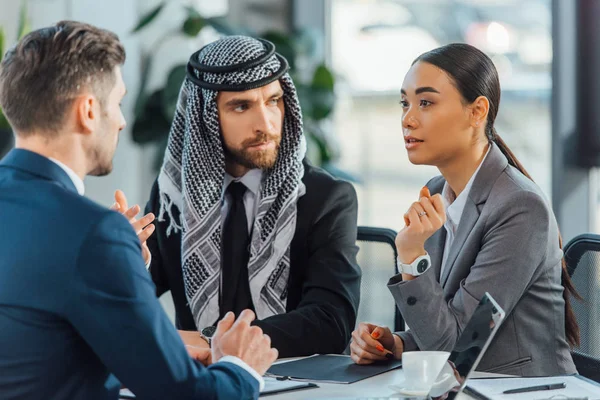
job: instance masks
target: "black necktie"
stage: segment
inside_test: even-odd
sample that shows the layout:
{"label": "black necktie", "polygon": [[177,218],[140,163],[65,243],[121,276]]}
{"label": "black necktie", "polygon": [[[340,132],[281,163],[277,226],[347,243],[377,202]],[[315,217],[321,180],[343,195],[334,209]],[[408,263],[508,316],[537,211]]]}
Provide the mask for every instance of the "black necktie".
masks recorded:
{"label": "black necktie", "polygon": [[244,184],[237,182],[231,182],[226,192],[230,195],[231,205],[228,211],[224,226],[222,248],[222,274],[220,312],[220,319],[228,312],[233,311],[237,316],[246,308],[253,309],[252,301],[249,284],[248,269],[250,236],[248,232],[248,225],[243,198],[247,188]]}

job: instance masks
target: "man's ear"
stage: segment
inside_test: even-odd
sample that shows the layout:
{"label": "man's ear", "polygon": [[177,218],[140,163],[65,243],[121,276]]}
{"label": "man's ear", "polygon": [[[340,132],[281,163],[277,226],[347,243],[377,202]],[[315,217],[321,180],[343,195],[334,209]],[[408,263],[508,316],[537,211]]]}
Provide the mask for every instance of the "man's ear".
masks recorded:
{"label": "man's ear", "polygon": [[84,94],[77,97],[74,101],[73,108],[75,112],[76,120],[77,124],[80,129],[80,131],[86,134],[91,134],[96,128],[99,117],[99,108],[98,101],[95,96],[88,94]]}

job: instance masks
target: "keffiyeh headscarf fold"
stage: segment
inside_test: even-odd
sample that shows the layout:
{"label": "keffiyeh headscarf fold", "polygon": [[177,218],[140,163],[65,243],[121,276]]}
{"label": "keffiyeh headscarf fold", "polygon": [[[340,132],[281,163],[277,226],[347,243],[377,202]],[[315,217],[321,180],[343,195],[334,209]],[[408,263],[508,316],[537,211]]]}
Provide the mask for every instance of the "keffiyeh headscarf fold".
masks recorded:
{"label": "keffiyeh headscarf fold", "polygon": [[[219,91],[242,91],[254,89],[279,80],[284,93],[285,114],[278,158],[272,170],[265,171],[251,238],[248,272],[251,294],[257,317],[261,319],[286,312],[287,288],[290,265],[290,245],[295,232],[298,200],[306,191],[301,179],[304,173],[302,162],[306,149],[303,133],[300,107],[295,88],[287,71],[288,67],[285,59],[276,53],[271,42],[240,36],[230,36],[211,43],[192,55],[188,64],[188,76],[181,89],[164,159],[158,180],[161,203],[159,220],[164,220],[164,214],[170,215],[167,236],[174,230],[182,230],[182,265],[186,295],[198,329],[214,324],[219,318],[219,287],[229,282],[221,282],[221,199],[225,174],[225,156],[219,122],[216,99]],[[180,219],[174,218],[174,207],[180,212]]]}

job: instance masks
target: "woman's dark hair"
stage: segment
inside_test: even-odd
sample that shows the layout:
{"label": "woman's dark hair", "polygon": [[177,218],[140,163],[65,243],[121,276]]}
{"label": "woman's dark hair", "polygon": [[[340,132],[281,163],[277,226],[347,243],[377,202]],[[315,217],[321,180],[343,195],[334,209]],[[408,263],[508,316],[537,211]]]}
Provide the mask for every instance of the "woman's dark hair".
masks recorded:
{"label": "woman's dark hair", "polygon": [[[431,64],[446,72],[466,103],[471,104],[480,96],[486,97],[489,102],[489,110],[487,118],[485,132],[488,140],[495,143],[508,160],[509,164],[517,169],[528,178],[533,181],[531,177],[506,144],[497,133],[494,127],[494,123],[498,112],[501,94],[499,79],[497,71],[491,59],[481,51],[474,47],[466,44],[456,43],[434,49],[419,56],[413,63],[422,62]],[[561,283],[564,288],[563,295],[565,303],[565,322],[566,338],[571,346],[577,346],[580,342],[580,334],[578,325],[570,303],[570,295],[581,300],[581,296],[577,293],[569,276],[564,257],[562,263]],[[559,232],[558,244],[562,250],[562,238]]]}

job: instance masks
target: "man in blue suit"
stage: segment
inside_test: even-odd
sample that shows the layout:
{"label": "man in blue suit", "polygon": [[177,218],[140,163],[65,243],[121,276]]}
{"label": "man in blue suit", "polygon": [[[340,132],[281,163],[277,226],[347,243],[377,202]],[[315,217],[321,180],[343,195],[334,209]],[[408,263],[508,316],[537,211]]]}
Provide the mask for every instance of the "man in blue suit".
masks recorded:
{"label": "man in blue suit", "polygon": [[126,91],[119,68],[125,60],[125,51],[115,34],[86,24],[66,21],[30,33],[8,52],[0,67],[0,104],[16,135],[16,147],[0,163],[0,399],[116,399],[121,385],[128,387],[141,399],[255,399],[263,383],[261,376],[277,357],[277,351],[270,346],[270,339],[257,327],[249,326],[255,315],[250,311],[243,311],[236,322],[231,312],[218,326],[209,354],[199,357],[213,360],[207,368],[190,357],[176,330],[162,310],[155,296],[155,288],[141,256],[141,244],[152,232],[152,228],[143,229],[154,217],[148,216],[135,223],[133,229],[127,218],[133,216],[124,210],[126,217],[83,198],[85,175],[104,175],[110,172],[119,134],[125,125],[119,104]]}

